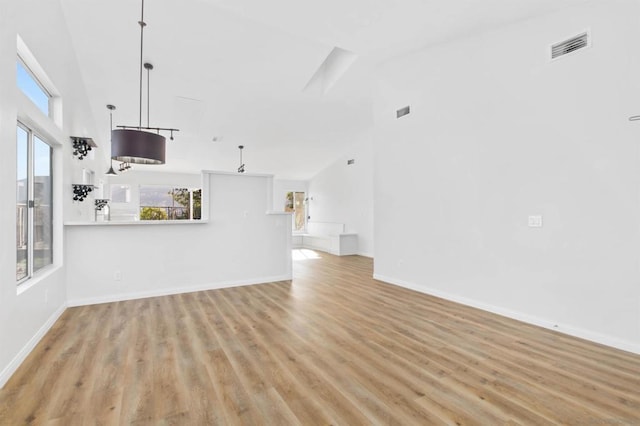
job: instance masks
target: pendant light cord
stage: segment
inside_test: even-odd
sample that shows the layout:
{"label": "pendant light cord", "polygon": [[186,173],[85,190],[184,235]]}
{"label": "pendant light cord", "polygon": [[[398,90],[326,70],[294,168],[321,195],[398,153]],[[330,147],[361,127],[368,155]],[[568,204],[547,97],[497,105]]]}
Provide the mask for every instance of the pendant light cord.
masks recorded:
{"label": "pendant light cord", "polygon": [[147,25],[144,21],[144,0],[142,0],[141,15],[141,20],[138,22],[141,28],[140,45],[140,61],[139,84],[139,129],[143,128],[142,127],[142,107],[143,93],[142,89],[143,69],[143,39],[144,27]]}

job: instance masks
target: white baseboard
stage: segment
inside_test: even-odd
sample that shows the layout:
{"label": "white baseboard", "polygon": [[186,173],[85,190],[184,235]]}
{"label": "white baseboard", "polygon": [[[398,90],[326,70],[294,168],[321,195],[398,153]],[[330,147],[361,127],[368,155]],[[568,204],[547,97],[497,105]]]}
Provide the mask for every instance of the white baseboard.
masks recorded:
{"label": "white baseboard", "polygon": [[66,304],[70,307],[74,307],[139,299],[187,293],[210,290],[267,283],[274,282],[292,280],[292,274],[284,274],[286,275],[259,278],[244,280],[202,284],[193,286],[170,288],[139,292],[123,293],[86,298],[69,300]]}
{"label": "white baseboard", "polygon": [[63,304],[52,314],[42,326],[4,369],[0,373],[0,389],[4,386],[30,353],[55,323],[67,308],[67,304]]}
{"label": "white baseboard", "polygon": [[373,259],[374,257],[373,253],[359,252],[358,255],[361,256],[371,258]]}
{"label": "white baseboard", "polygon": [[471,299],[430,288],[418,285],[379,274],[374,274],[373,278],[380,281],[406,288],[461,304],[469,306],[527,323],[562,333],[633,353],[640,354],[640,344],[606,335],[588,330],[558,323],[552,321],[488,304]]}

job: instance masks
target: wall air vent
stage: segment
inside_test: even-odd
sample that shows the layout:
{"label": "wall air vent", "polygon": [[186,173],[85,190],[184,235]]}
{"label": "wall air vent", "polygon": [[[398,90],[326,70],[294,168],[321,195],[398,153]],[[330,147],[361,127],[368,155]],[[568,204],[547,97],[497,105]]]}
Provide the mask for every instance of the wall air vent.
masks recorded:
{"label": "wall air vent", "polygon": [[400,118],[410,113],[410,106],[406,106],[396,111],[396,117],[399,118]]}
{"label": "wall air vent", "polygon": [[355,164],[355,159],[351,159],[347,160],[347,165],[351,165]]}
{"label": "wall air vent", "polygon": [[556,59],[574,52],[583,48],[590,47],[590,36],[588,32],[585,32],[580,34],[562,42],[557,43],[551,46],[551,60]]}

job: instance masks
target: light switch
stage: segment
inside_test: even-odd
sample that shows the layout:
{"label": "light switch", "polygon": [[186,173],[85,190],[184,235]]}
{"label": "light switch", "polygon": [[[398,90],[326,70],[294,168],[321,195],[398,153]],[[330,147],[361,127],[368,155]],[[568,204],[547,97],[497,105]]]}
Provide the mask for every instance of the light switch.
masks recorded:
{"label": "light switch", "polygon": [[534,227],[539,228],[537,227],[542,227],[543,225],[542,215],[530,215],[532,216],[528,216],[528,226],[530,227]]}

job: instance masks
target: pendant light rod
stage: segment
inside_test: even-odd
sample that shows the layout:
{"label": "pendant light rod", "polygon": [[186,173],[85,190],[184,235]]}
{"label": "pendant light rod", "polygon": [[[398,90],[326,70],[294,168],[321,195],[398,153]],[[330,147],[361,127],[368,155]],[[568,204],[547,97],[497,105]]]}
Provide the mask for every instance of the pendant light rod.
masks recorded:
{"label": "pendant light rod", "polygon": [[[152,130],[158,133],[161,131],[166,131],[170,132],[170,140],[174,140],[173,136],[173,132],[179,132],[180,130],[175,128],[153,127],[149,127],[150,119],[150,83],[149,85],[150,77],[150,71],[154,69],[154,66],[148,62],[143,63],[143,68],[147,70],[147,126],[142,126],[141,123],[137,126],[118,125],[117,128],[126,129],[148,130]],[[142,97],[142,79],[141,81],[140,92]],[[140,104],[140,114],[142,114],[142,104]],[[142,115],[140,115],[141,120]]]}
{"label": "pendant light rod", "polygon": [[[108,103],[107,108],[110,112],[110,136],[113,129],[113,119],[112,121],[113,111],[117,108],[113,105],[109,104]],[[110,167],[106,173],[104,174],[111,176],[115,176],[117,175],[114,169],[113,168],[113,158],[110,154]]]}
{"label": "pendant light rod", "polygon": [[165,164],[166,154],[166,138],[159,133],[163,131],[169,131],[173,141],[173,133],[180,130],[173,128],[150,127],[150,112],[149,92],[147,98],[147,127],[142,126],[143,104],[143,69],[147,68],[147,93],[150,89],[149,78],[149,71],[154,68],[149,64],[144,64],[144,30],[147,25],[144,20],[145,1],[141,0],[141,17],[138,23],[140,27],[140,52],[139,75],[139,118],[137,126],[116,126],[119,128],[112,131],[111,157],[127,165],[131,163],[153,165]]}
{"label": "pendant light rod", "polygon": [[179,132],[181,130],[173,128],[153,127],[147,127],[145,126],[141,127],[137,126],[117,125],[116,128],[125,129],[138,129],[149,130],[153,130],[159,133],[161,131]]}
{"label": "pendant light rod", "polygon": [[150,118],[150,72],[153,68],[153,64],[146,62],[148,63],[144,63],[144,67],[147,71],[147,127],[149,127]]}
{"label": "pendant light rod", "polygon": [[110,132],[113,128],[113,122],[112,120],[113,110],[117,109],[116,108],[114,105],[108,104],[107,107],[110,111]]}
{"label": "pendant light rod", "polygon": [[143,93],[142,89],[143,69],[143,49],[144,31],[144,27],[147,25],[144,21],[144,0],[141,0],[141,20],[138,22],[140,26],[140,58],[139,81],[139,124],[138,128],[141,129],[142,127],[142,109]]}
{"label": "pendant light rod", "polygon": [[244,148],[244,146],[243,145],[239,145],[238,147],[240,151],[240,165],[238,168],[238,173],[245,173],[245,166],[242,160],[242,152]]}

